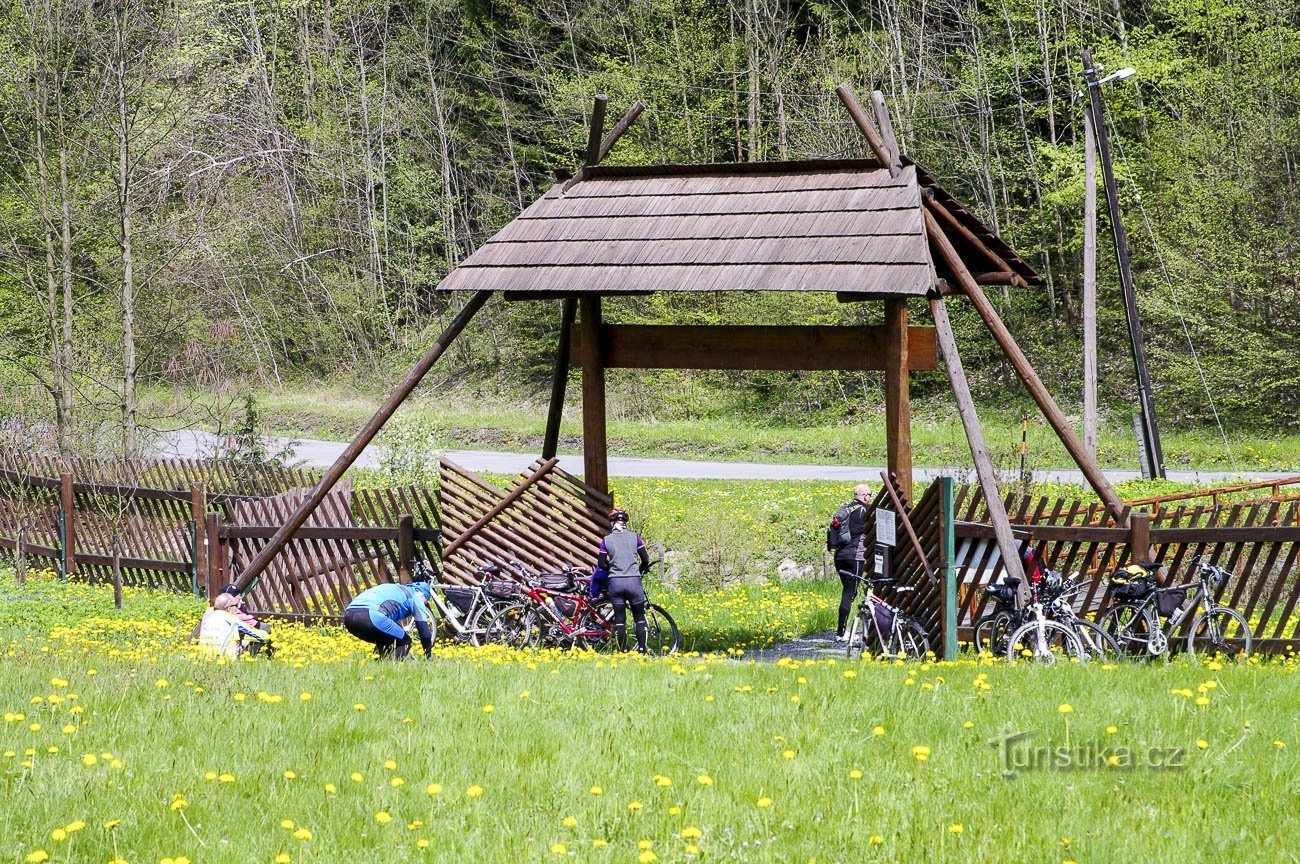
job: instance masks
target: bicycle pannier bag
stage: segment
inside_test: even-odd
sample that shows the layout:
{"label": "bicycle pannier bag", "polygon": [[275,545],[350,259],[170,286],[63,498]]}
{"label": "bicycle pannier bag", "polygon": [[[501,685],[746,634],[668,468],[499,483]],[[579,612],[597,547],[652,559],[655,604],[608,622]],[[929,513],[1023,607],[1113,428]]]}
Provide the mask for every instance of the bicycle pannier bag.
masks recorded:
{"label": "bicycle pannier bag", "polygon": [[467,614],[472,607],[474,599],[474,590],[470,587],[449,585],[444,587],[444,593],[448,601],[463,614]]}
{"label": "bicycle pannier bag", "polygon": [[574,592],[574,584],[571,577],[567,575],[546,575],[541,577],[540,582],[541,587],[548,591],[563,592]]}
{"label": "bicycle pannier bag", "polygon": [[568,597],[557,595],[553,595],[552,600],[561,614],[567,617],[574,615],[577,608],[577,601]]}
{"label": "bicycle pannier bag", "polygon": [[1133,600],[1140,599],[1151,593],[1155,586],[1151,581],[1145,578],[1139,578],[1121,582],[1117,576],[1112,576],[1112,582],[1113,588],[1112,595],[1115,599],[1124,600]]}
{"label": "bicycle pannier bag", "polygon": [[488,596],[499,599],[512,599],[518,597],[520,593],[520,588],[518,583],[502,580],[493,580],[484,583],[483,587],[484,593]]}
{"label": "bicycle pannier bag", "polygon": [[1159,589],[1156,593],[1156,605],[1161,616],[1169,617],[1182,606],[1186,599],[1186,589],[1178,588]]}
{"label": "bicycle pannier bag", "polygon": [[894,619],[894,615],[893,611],[882,604],[876,603],[873,612],[876,623],[883,637],[888,638],[892,630]]}

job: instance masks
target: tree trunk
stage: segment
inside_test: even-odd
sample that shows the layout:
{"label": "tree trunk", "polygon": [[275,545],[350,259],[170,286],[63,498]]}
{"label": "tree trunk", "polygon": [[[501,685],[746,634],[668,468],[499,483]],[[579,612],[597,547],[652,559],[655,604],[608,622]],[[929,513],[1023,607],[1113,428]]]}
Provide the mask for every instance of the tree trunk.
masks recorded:
{"label": "tree trunk", "polygon": [[131,188],[130,137],[125,82],[125,49],[122,43],[124,22],[118,18],[118,55],[117,82],[118,110],[118,193],[122,279],[121,305],[122,309],[122,359],[123,369],[121,415],[123,459],[133,459],[137,454],[137,427],[135,317],[135,298]]}

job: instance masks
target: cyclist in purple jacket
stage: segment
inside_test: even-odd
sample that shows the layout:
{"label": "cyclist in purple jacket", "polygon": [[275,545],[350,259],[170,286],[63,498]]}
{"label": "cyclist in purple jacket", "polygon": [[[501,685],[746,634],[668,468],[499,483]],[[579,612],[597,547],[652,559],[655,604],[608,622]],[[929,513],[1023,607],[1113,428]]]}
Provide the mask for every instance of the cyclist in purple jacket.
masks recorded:
{"label": "cyclist in purple jacket", "polygon": [[613,606],[613,621],[619,650],[627,650],[626,607],[631,606],[633,615],[637,648],[640,653],[646,653],[646,624],[645,609],[647,601],[642,582],[642,575],[648,571],[650,564],[648,552],[641,537],[626,527],[630,517],[625,509],[614,509],[609,514],[612,530],[600,543],[597,558],[597,568],[608,572],[608,594]]}

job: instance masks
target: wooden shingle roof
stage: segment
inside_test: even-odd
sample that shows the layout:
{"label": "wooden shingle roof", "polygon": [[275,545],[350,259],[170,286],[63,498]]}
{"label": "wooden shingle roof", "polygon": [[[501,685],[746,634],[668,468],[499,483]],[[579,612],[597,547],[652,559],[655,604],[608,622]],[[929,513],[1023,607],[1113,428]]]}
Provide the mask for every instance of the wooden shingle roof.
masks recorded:
{"label": "wooden shingle roof", "polygon": [[[938,282],[925,231],[922,196],[928,175],[918,182],[919,168],[908,164],[896,178],[872,160],[825,160],[786,162],[636,166],[588,166],[574,179],[558,183],[445,277],[439,289],[500,291],[517,298],[672,291],[834,291],[849,299],[926,295]],[[992,234],[963,209],[957,216],[977,234]]]}
{"label": "wooden shingle roof", "polygon": [[913,168],[894,178],[871,162],[818,160],[803,162],[585,168],[578,180],[555,185],[445,278],[439,288],[454,290],[499,290],[522,294],[555,294],[741,290],[836,291],[869,296],[926,294],[936,283],[924,230],[920,193]]}

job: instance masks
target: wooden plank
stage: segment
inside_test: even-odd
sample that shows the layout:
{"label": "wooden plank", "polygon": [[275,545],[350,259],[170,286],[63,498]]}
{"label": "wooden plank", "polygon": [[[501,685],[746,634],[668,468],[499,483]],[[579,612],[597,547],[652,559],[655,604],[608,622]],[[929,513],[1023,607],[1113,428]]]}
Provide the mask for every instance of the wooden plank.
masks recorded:
{"label": "wooden plank", "polygon": [[[936,346],[933,328],[909,328],[907,299],[899,298],[885,301],[884,348],[887,464],[890,474],[896,477],[903,495],[910,500],[913,492],[910,393],[911,344],[914,340],[912,330],[917,329],[916,340],[930,343],[932,368],[937,368]],[[924,362],[924,354],[916,360]],[[861,352],[854,352],[854,356],[860,356]]]}
{"label": "wooden plank", "polygon": [[76,570],[76,544],[77,540],[76,523],[76,510],[74,500],[74,487],[72,473],[63,471],[60,478],[60,503],[63,521],[63,571],[65,576],[73,575]]}
{"label": "wooden plank", "polygon": [[570,366],[572,334],[576,313],[577,304],[575,298],[567,298],[562,301],[561,320],[555,362],[553,368],[552,385],[541,457],[547,460],[556,455]]}
{"label": "wooden plank", "polygon": [[1012,535],[1009,521],[998,492],[995,471],[985,443],[982,431],[952,331],[943,297],[931,297],[930,304],[939,345],[975,465],[1006,573],[1011,577],[1019,579],[1021,588],[1028,589],[1017,545]]}
{"label": "wooden plank", "polygon": [[1123,504],[1090,454],[1083,448],[1068,419],[1060,409],[990,302],[974,279],[932,214],[926,211],[927,230],[934,247],[965,293],[1010,362],[1013,368],[1051,426],[1098,496],[1117,519],[1123,510]]}
{"label": "wooden plank", "polygon": [[[733,326],[605,325],[601,329],[605,368],[797,370],[887,370],[890,364],[888,327],[871,326]],[[907,328],[907,341],[894,358],[914,371],[938,369],[937,344],[933,327],[907,327],[905,301],[890,301],[903,303],[902,326]],[[585,328],[579,328],[572,333],[572,364],[585,364]]]}

